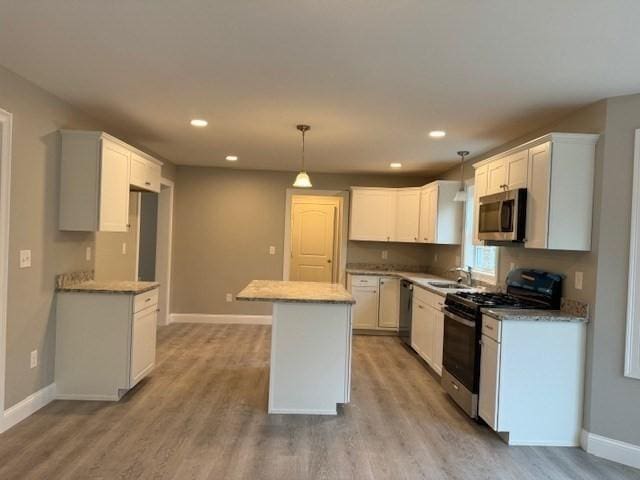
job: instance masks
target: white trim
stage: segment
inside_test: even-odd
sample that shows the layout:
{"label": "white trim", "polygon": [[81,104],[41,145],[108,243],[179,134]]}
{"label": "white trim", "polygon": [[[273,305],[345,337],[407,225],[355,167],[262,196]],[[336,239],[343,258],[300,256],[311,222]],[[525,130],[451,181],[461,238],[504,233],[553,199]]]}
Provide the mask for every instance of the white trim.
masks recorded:
{"label": "white trim", "polygon": [[271,325],[272,321],[271,315],[252,315],[230,314],[208,314],[186,313],[172,313],[170,316],[170,323],[194,323],[217,324],[240,324],[263,325]]}
{"label": "white trim", "polygon": [[283,255],[283,280],[289,280],[291,252],[291,207],[293,195],[324,196],[331,196],[341,198],[342,208],[340,215],[339,247],[339,259],[338,278],[336,283],[346,284],[346,268],[348,236],[349,206],[349,191],[343,190],[330,190],[308,189],[288,188],[286,191],[285,214],[285,223]]}
{"label": "white trim", "polygon": [[66,400],[89,401],[119,401],[122,397],[118,395],[107,395],[75,394],[56,394],[55,399],[60,400]]}
{"label": "white trim", "polygon": [[635,133],[634,154],[634,165],[632,185],[633,189],[631,220],[628,288],[627,311],[625,364],[624,376],[640,379],[640,287],[639,283],[640,279],[640,232],[637,232],[640,228],[640,129],[636,129]]}
{"label": "white trim", "polygon": [[137,282],[139,279],[139,271],[140,249],[141,220],[141,192],[130,192],[135,193],[136,203],[136,210],[137,208],[136,216],[136,226],[135,224],[136,232],[136,241],[135,264],[135,273],[134,278]]}
{"label": "white trim", "polygon": [[[0,149],[0,412],[7,413],[4,411],[5,387],[6,338],[7,326],[8,270],[9,250],[10,206],[12,139],[12,114],[0,108],[0,129],[2,135]],[[4,421],[0,428],[4,430]]]}
{"label": "white trim", "polygon": [[164,322],[160,322],[160,325],[168,325],[171,321],[170,305],[171,295],[172,254],[173,220],[174,198],[175,186],[174,182],[163,177],[161,180],[161,192],[157,195],[162,195],[162,187],[168,187],[169,202],[168,219],[160,219],[160,209],[158,208],[156,250],[157,254],[158,248],[162,241],[160,238],[161,228],[160,230],[161,221],[165,220],[168,222],[166,234],[166,241],[168,242],[166,249],[168,253],[166,258],[161,258],[156,254],[156,276],[160,269],[160,262],[166,262],[166,277],[161,279],[157,278],[155,279],[163,285],[166,284],[166,294],[164,299],[160,299],[164,305]]}
{"label": "white trim", "polygon": [[314,409],[269,409],[269,414],[289,414],[312,415],[329,415],[333,416],[337,415],[337,409],[332,410]]}
{"label": "white trim", "polygon": [[589,431],[583,430],[581,436],[581,447],[587,452],[596,456],[636,468],[640,468],[640,446],[616,440],[588,432]]}
{"label": "white trim", "polygon": [[30,395],[15,405],[3,412],[2,424],[0,426],[0,432],[3,432],[17,424],[51,402],[56,398],[56,385],[53,383]]}

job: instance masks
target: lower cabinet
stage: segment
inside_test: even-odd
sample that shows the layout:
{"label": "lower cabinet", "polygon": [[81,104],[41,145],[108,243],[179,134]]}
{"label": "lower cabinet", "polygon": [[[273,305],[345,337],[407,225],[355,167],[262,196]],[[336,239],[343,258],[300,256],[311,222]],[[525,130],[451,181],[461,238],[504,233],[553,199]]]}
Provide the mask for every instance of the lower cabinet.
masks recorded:
{"label": "lower cabinet", "polygon": [[356,302],[352,309],[353,328],[357,329],[378,330],[397,331],[399,322],[400,279],[394,277],[358,275],[349,275],[348,286]]}
{"label": "lower cabinet", "polygon": [[443,299],[441,297],[418,287],[414,289],[411,340],[412,347],[440,376],[442,372],[443,346],[444,322],[444,315],[442,311]]}
{"label": "lower cabinet", "polygon": [[117,401],[149,373],[155,367],[158,289],[139,294],[76,292],[58,292],[56,306],[56,346],[55,377],[57,397],[63,399]]}
{"label": "lower cabinet", "polygon": [[586,324],[581,322],[556,321],[499,321],[484,314],[482,324],[480,386],[479,393],[479,416],[510,445],[579,446],[582,427],[585,349],[586,343]]}

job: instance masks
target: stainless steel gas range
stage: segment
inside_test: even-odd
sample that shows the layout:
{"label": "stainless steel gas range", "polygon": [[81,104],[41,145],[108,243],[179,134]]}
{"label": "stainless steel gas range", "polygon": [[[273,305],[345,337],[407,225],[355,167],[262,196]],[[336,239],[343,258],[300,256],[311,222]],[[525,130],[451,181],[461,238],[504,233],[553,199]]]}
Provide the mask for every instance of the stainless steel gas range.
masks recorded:
{"label": "stainless steel gas range", "polygon": [[444,312],[444,334],[442,386],[458,405],[472,418],[477,418],[477,412],[480,372],[482,308],[519,308],[552,309],[559,308],[561,294],[562,276],[535,270],[516,269],[507,274],[507,293],[465,292],[450,293],[446,296]]}

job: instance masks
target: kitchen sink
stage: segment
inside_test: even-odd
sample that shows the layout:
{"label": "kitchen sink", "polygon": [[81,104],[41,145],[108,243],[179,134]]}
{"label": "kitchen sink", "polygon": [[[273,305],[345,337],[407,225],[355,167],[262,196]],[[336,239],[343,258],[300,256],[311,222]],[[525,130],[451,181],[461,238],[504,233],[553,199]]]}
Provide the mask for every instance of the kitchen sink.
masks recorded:
{"label": "kitchen sink", "polygon": [[460,290],[468,289],[472,288],[458,283],[450,282],[428,282],[429,285],[433,287],[447,289],[458,289]]}

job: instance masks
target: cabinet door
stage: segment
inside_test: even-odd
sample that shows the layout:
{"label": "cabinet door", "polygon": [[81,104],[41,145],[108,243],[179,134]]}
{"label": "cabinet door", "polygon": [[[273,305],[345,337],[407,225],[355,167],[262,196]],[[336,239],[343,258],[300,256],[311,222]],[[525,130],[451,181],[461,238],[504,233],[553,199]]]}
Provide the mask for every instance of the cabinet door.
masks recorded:
{"label": "cabinet door", "polygon": [[474,190],[474,209],[473,216],[474,214],[473,223],[473,245],[481,245],[484,243],[478,239],[478,224],[479,202],[479,198],[487,194],[488,182],[488,165],[484,165],[475,169]]}
{"label": "cabinet door", "polygon": [[433,309],[433,325],[432,348],[432,367],[440,376],[442,373],[443,351],[444,323],[444,315],[442,311],[437,309]]}
{"label": "cabinet door", "polygon": [[503,158],[492,162],[487,165],[487,195],[502,192],[506,184],[506,166]]}
{"label": "cabinet door", "polygon": [[396,226],[394,240],[400,242],[417,242],[419,233],[420,207],[420,189],[415,189],[402,189],[397,192],[396,217]]}
{"label": "cabinet door", "polygon": [[354,240],[385,241],[391,241],[394,235],[395,225],[396,201],[396,191],[392,189],[352,189],[351,206],[350,231],[349,239]]}
{"label": "cabinet door", "polygon": [[380,284],[379,307],[378,326],[381,328],[386,328],[397,329],[399,324],[399,313],[400,279],[396,278],[380,278]]}
{"label": "cabinet door", "polygon": [[414,296],[412,308],[412,318],[411,341],[411,346],[420,356],[424,358],[424,354],[423,352],[427,334],[427,309],[428,307]]}
{"label": "cabinet door", "polygon": [[420,202],[420,207],[419,238],[422,243],[432,243],[436,242],[437,228],[438,191],[438,186],[433,186],[431,187],[425,188],[421,191]]}
{"label": "cabinet door", "polygon": [[128,228],[129,210],[129,171],[130,155],[128,150],[108,140],[102,140],[102,147],[100,181],[100,196],[99,231],[126,232]]}
{"label": "cabinet door", "polygon": [[353,328],[368,329],[373,329],[377,328],[378,322],[378,312],[379,300],[378,287],[366,287],[352,286],[352,294],[356,302],[352,308]]}
{"label": "cabinet door", "polygon": [[433,350],[434,336],[435,332],[434,325],[435,309],[429,306],[425,306],[425,335],[424,342],[422,346],[422,351],[424,360],[430,365],[433,366]]}
{"label": "cabinet door", "polygon": [[133,318],[131,345],[130,388],[134,386],[151,371],[155,364],[156,342],[157,312],[157,306],[152,306],[135,314]]}
{"label": "cabinet door", "polygon": [[525,248],[546,248],[548,244],[549,195],[550,191],[551,159],[550,142],[529,149],[527,191],[527,198]]}
{"label": "cabinet door", "polygon": [[506,157],[504,160],[506,167],[506,184],[508,189],[527,188],[528,164],[528,150],[522,150]]}
{"label": "cabinet door", "polygon": [[488,336],[484,335],[482,337],[481,362],[479,400],[479,415],[494,430],[498,430],[498,414],[500,363],[500,344]]}

